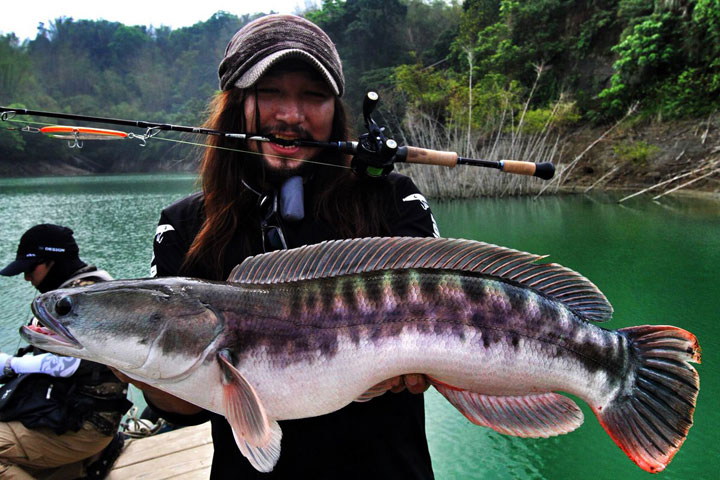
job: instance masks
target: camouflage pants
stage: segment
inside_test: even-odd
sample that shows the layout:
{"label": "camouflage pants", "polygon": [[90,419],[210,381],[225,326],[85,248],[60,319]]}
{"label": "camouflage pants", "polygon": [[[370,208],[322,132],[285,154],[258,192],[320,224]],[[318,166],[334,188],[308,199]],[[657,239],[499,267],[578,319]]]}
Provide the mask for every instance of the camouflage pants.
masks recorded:
{"label": "camouflage pants", "polygon": [[11,422],[0,422],[0,477],[4,480],[26,480],[30,479],[61,480],[78,478],[84,475],[83,461],[98,454],[110,443],[113,437],[101,434],[93,425],[86,422],[78,432],[67,432],[60,436],[47,429],[27,429],[18,421]]}

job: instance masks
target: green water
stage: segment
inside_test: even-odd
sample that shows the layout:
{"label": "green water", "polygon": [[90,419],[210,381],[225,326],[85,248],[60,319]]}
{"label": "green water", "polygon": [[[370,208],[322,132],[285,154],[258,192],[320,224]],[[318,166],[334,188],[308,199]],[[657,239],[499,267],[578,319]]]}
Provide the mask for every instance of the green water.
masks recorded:
{"label": "green water", "polygon": [[[718,400],[720,393],[720,314],[720,201],[668,199],[656,204],[646,199],[634,199],[619,207],[611,196],[597,195],[523,199],[492,199],[452,202],[431,202],[443,236],[476,239],[550,256],[551,260],[581,272],[599,286],[616,308],[614,319],[604,326],[614,329],[639,324],[675,324],[696,334],[703,348],[703,364],[697,367],[702,381],[694,427],[670,466],[655,478],[672,479],[706,479],[720,477],[720,412]],[[13,259],[17,241],[24,230],[39,222],[67,224],[74,229],[85,260],[106,269],[117,278],[147,277],[153,233],[161,208],[192,191],[194,179],[188,176],[144,176],[73,177],[0,180],[0,262],[4,265]],[[591,411],[581,402],[586,421],[576,432],[560,437],[533,440],[506,437],[471,424],[436,392],[426,394],[428,433],[435,471],[438,479],[606,479],[651,477],[628,460],[601,428]],[[0,318],[0,349],[10,351],[18,347],[17,329],[27,318],[34,289],[19,278],[0,277],[0,298],[5,307]]]}

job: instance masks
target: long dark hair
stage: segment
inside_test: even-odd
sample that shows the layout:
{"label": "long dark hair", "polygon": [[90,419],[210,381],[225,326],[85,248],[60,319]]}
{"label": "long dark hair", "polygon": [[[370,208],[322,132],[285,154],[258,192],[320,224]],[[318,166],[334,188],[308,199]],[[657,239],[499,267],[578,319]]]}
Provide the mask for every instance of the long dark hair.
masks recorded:
{"label": "long dark hair", "polygon": [[[222,279],[225,253],[238,228],[241,224],[248,255],[252,253],[253,239],[259,238],[259,215],[257,207],[258,195],[243,184],[243,180],[252,185],[262,184],[263,173],[261,157],[237,150],[248,150],[247,142],[210,135],[206,144],[212,148],[206,148],[200,168],[200,173],[204,197],[205,220],[186,254],[183,269],[202,263],[207,271],[216,279]],[[318,217],[333,225],[339,239],[389,234],[389,228],[384,217],[384,199],[388,184],[383,180],[359,178],[349,170],[330,166],[316,166],[313,173],[313,184],[318,186],[311,207]],[[254,90],[233,89],[219,93],[213,100],[205,127],[217,130],[247,132],[248,125],[244,115],[244,101]],[[330,141],[348,140],[349,136],[345,107],[340,99],[336,98]],[[336,151],[326,149],[313,160],[327,164],[349,166],[350,159]]]}

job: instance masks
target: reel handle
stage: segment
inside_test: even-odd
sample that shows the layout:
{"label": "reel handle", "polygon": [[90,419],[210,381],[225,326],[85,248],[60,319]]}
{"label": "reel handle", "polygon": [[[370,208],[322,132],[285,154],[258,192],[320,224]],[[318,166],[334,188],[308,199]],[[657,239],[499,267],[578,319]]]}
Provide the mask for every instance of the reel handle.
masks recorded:
{"label": "reel handle", "polygon": [[371,115],[379,101],[379,97],[378,93],[373,91],[368,91],[363,100],[363,115],[364,121],[366,128],[371,129],[371,125],[375,125],[375,123],[371,117]]}

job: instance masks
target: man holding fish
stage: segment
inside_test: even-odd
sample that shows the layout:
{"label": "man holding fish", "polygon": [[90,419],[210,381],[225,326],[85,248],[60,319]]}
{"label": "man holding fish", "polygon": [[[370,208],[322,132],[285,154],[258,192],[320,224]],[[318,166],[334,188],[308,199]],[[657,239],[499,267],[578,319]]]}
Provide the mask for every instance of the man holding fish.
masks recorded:
{"label": "man holding fish", "polygon": [[470,240],[438,238],[427,204],[409,179],[399,175],[370,179],[352,176],[343,155],[293,143],[293,139],[338,141],[346,138],[341,97],[344,84],[337,52],[325,34],[313,24],[294,16],[266,16],[247,25],[231,40],[219,69],[221,92],[213,104],[208,126],[220,131],[257,133],[273,140],[269,143],[241,142],[213,136],[201,167],[203,190],[163,210],[155,238],[153,272],[158,278],[113,281],[97,286],[51,292],[36,298],[32,307],[42,326],[23,328],[22,337],[44,349],[106,363],[139,383],[150,404],[175,423],[212,422],[215,453],[211,478],[431,478],[433,474],[425,438],[423,398],[402,389],[420,393],[429,382],[470,421],[503,434],[535,438],[569,433],[583,424],[583,411],[565,392],[584,400],[612,439],[640,468],[653,473],[662,471],[681,447],[691,426],[699,387],[699,376],[691,364],[701,362],[700,347],[693,333],[668,325],[640,325],[611,331],[597,325],[612,318],[613,307],[595,285],[578,273],[535,255]]}
{"label": "man holding fish", "polygon": [[[203,190],[163,210],[154,245],[153,276],[179,275],[225,281],[233,268],[249,255],[333,239],[366,236],[430,236],[438,232],[426,201],[409,178],[394,173],[383,179],[361,179],[348,170],[349,159],[339,152],[271,143],[249,142],[228,143],[211,137],[211,145],[250,151],[242,154],[208,147],[201,168]],[[320,28],[305,19],[289,15],[269,15],[247,25],[234,36],[219,67],[221,93],[214,100],[208,126],[224,131],[257,133],[287,140],[341,141],[349,139],[341,96],[345,85],[340,58],[332,42]],[[353,404],[326,416],[280,422],[283,432],[281,458],[269,478],[433,478],[425,434],[423,396],[400,390],[422,393],[427,386],[421,374],[395,378],[388,386],[399,393],[385,395],[367,402]],[[226,419],[146,387],[146,399],[169,420],[183,424],[212,420],[215,452],[211,478],[253,478],[260,475],[239,452]]]}

